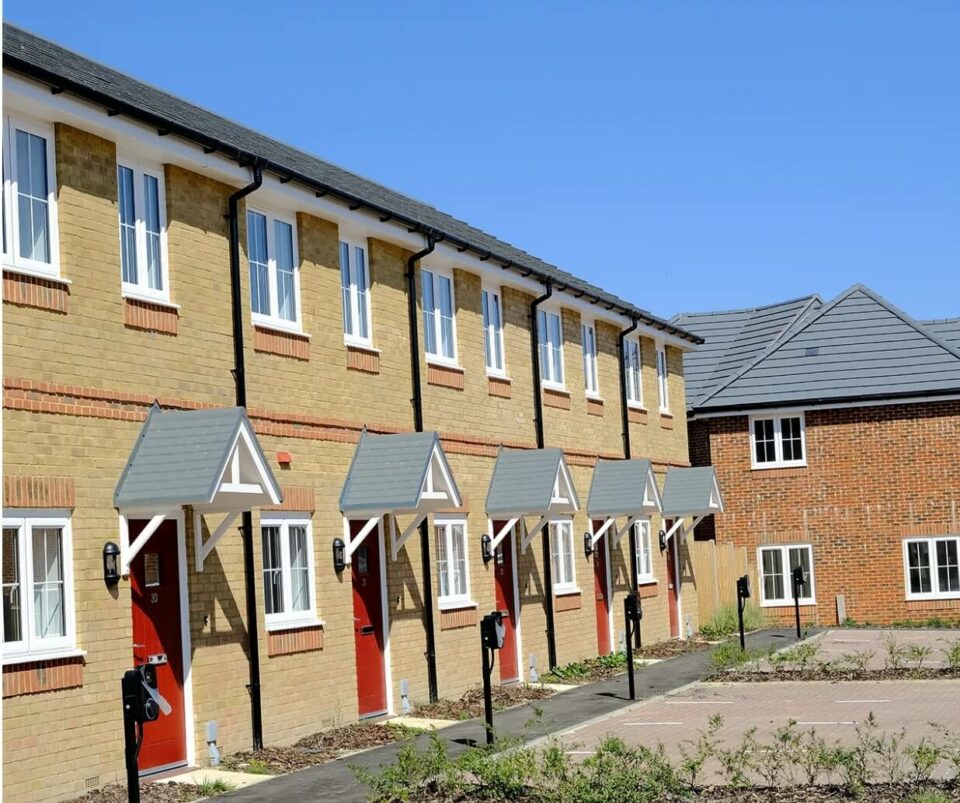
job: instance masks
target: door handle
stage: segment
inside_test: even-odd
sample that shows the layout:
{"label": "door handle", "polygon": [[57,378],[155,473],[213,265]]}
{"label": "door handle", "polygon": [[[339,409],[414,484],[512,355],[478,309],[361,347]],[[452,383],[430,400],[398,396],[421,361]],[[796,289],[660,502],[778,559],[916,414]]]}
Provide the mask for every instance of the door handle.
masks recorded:
{"label": "door handle", "polygon": [[371,625],[366,626],[361,626],[360,631],[361,635],[373,635],[375,632],[375,628]]}

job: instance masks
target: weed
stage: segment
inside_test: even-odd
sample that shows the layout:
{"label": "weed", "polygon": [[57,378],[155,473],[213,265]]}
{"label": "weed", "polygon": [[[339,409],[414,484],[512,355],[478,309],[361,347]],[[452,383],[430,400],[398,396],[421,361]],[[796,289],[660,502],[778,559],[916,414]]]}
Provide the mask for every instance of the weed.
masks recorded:
{"label": "weed", "polygon": [[[738,632],[739,626],[737,607],[735,602],[721,607],[711,616],[710,620],[701,626],[700,631],[703,636],[710,640],[719,640]],[[753,605],[747,605],[744,610],[744,627],[746,631],[758,630],[765,625],[765,618],[761,610]]]}
{"label": "weed", "polygon": [[722,717],[718,714],[714,714],[709,718],[707,727],[698,731],[698,736],[696,740],[683,740],[678,747],[682,755],[681,768],[684,774],[689,777],[689,784],[694,787],[698,784],[705,762],[716,754],[718,743],[717,735],[723,723]]}
{"label": "weed", "polygon": [[960,670],[960,640],[953,642],[944,652],[949,668],[953,670]]}
{"label": "weed", "polygon": [[797,728],[797,721],[790,719],[786,725],[775,730],[772,743],[763,745],[758,751],[754,763],[755,769],[768,787],[780,786],[782,782],[788,779],[793,782],[793,766],[799,745],[801,736]]}
{"label": "weed", "polygon": [[775,668],[788,666],[802,671],[812,666],[820,650],[819,643],[806,641],[795,645],[779,653],[775,653],[770,659]]}
{"label": "weed", "polygon": [[874,655],[873,651],[856,651],[851,653],[847,653],[841,656],[836,663],[837,668],[843,670],[849,670],[853,672],[862,672],[866,671],[869,664]]}
{"label": "weed", "polygon": [[944,751],[942,747],[923,736],[920,742],[905,749],[905,753],[912,763],[910,778],[911,783],[925,783],[929,781],[938,766],[944,758]]}
{"label": "weed", "polygon": [[907,659],[907,648],[901,645],[892,634],[885,634],[882,639],[886,651],[885,668],[892,670],[902,670]]}
{"label": "weed", "polygon": [[233,791],[236,787],[232,784],[220,778],[205,778],[199,780],[197,784],[199,794],[205,797],[215,797]]}
{"label": "weed", "polygon": [[754,649],[748,649],[741,652],[738,641],[726,641],[717,646],[713,651],[711,657],[715,666],[720,669],[729,669],[753,662],[758,662],[770,655],[770,650]]}
{"label": "weed", "polygon": [[273,774],[270,770],[267,764],[262,759],[252,758],[246,763],[244,770],[246,773],[260,775],[269,775]]}
{"label": "weed", "polygon": [[744,735],[738,745],[730,749],[718,749],[715,754],[721,765],[727,785],[733,788],[745,788],[749,783],[749,772],[756,768],[755,757],[758,746],[756,739],[756,727],[751,727]]}
{"label": "weed", "polygon": [[912,792],[905,800],[905,803],[951,803],[951,798],[945,793],[939,790],[933,789],[923,789]]}
{"label": "weed", "polygon": [[912,645],[905,648],[904,652],[906,660],[915,664],[918,671],[922,669],[924,661],[930,657],[933,652],[933,648],[929,646],[919,645]]}

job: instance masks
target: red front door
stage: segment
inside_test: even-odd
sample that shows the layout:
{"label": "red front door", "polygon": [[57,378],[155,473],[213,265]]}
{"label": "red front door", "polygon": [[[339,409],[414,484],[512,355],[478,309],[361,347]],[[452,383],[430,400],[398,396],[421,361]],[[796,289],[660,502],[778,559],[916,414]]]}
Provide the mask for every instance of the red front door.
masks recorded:
{"label": "red front door", "polygon": [[[612,650],[610,631],[610,605],[607,572],[606,534],[597,543],[593,552],[595,587],[598,655],[608,655]],[[601,521],[593,521],[594,528],[598,528],[603,525]]]}
{"label": "red front door", "polygon": [[667,592],[670,633],[671,638],[679,638],[681,634],[680,628],[678,595],[680,590],[677,570],[676,549],[676,534],[670,538],[667,548],[667,577],[668,585]]}
{"label": "red front door", "polygon": [[[133,657],[135,666],[151,663],[156,666],[158,692],[172,706],[170,713],[144,725],[142,745],[139,756],[139,768],[142,773],[162,767],[186,763],[186,739],[180,593],[180,577],[177,524],[173,521],[164,521],[131,563],[130,573],[132,604]],[[129,534],[131,543],[147,523],[143,521],[130,521]]]}
{"label": "red front door", "polygon": [[[504,612],[505,637],[503,646],[498,655],[501,682],[519,681],[519,665],[517,637],[518,611],[516,607],[514,576],[513,531],[506,536],[497,549],[494,557],[495,569],[495,592],[497,609]],[[496,534],[507,522],[493,522],[493,530]]]}
{"label": "red front door", "polygon": [[[380,548],[379,533],[376,528],[365,537],[353,554],[351,565],[357,674],[358,710],[360,718],[386,713],[387,705],[381,579]],[[351,536],[356,536],[366,522],[360,521],[351,521]]]}

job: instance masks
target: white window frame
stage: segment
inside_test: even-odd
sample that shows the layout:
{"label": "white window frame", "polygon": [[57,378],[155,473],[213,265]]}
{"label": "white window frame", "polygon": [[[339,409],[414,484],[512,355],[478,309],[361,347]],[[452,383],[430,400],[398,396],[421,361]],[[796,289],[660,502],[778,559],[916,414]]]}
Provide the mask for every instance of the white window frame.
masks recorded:
{"label": "white window frame", "polygon": [[[299,334],[303,333],[303,313],[301,301],[300,272],[301,267],[298,249],[298,232],[295,218],[276,211],[271,211],[258,207],[248,206],[246,212],[260,214],[266,218],[267,251],[268,265],[268,281],[270,296],[270,314],[254,312],[252,308],[252,287],[250,302],[251,318],[253,325]],[[291,321],[281,318],[279,314],[278,273],[276,258],[275,221],[291,225],[292,250],[294,283],[294,300],[296,311],[296,319]],[[249,219],[245,216],[246,228],[246,241],[245,245],[248,277],[250,265],[249,240]]]}
{"label": "white window frame", "polygon": [[[488,376],[507,378],[507,369],[505,355],[504,328],[503,329],[504,315],[503,299],[501,289],[490,286],[483,285],[481,295],[481,323],[483,319],[483,299],[485,295],[489,297],[496,297],[499,310],[499,328],[490,321],[484,328],[484,349],[486,372]],[[502,368],[498,368],[491,364],[486,347],[488,340],[492,345],[495,351],[498,351]]]}
{"label": "white window frame", "polygon": [[465,582],[465,593],[441,595],[439,591],[441,587],[439,560],[439,543],[437,547],[437,572],[438,606],[440,610],[450,610],[477,607],[477,603],[471,598],[470,567],[468,524],[466,517],[458,516],[435,516],[433,521],[435,537],[440,537],[436,530],[442,528],[448,564],[448,575],[447,580],[448,588],[454,588],[452,567],[453,543],[453,526],[462,526]]}
{"label": "white window frame", "polygon": [[[313,544],[312,518],[308,513],[298,512],[283,513],[273,512],[269,516],[263,515],[260,521],[260,544],[261,562],[263,551],[263,527],[276,527],[280,528],[281,564],[281,593],[284,609],[282,613],[266,614],[266,589],[264,585],[264,620],[267,631],[275,631],[303,627],[322,625],[317,615],[316,595],[317,589]],[[309,592],[309,608],[305,611],[292,611],[292,593],[289,530],[290,526],[303,526],[306,530]],[[265,583],[264,571],[261,564],[261,582]]]}
{"label": "white window frame", "polygon": [[[20,563],[20,589],[24,639],[18,642],[6,642],[2,643],[3,663],[45,659],[80,654],[76,647],[75,598],[71,519],[69,511],[60,510],[12,509],[3,511],[2,526],[19,528],[18,559]],[[31,531],[33,527],[56,527],[62,530],[61,553],[64,596],[64,637],[40,639],[34,636],[33,555],[33,540]]]}
{"label": "white window frame", "polygon": [[669,400],[669,391],[668,382],[669,374],[666,349],[665,344],[657,342],[656,349],[659,411],[662,413],[670,413]]}
{"label": "white window frame", "polygon": [[[622,369],[625,373],[625,382],[628,407],[639,410],[644,410],[643,375],[642,341],[638,338],[628,338],[624,338],[624,349]],[[636,347],[637,361],[636,384],[636,394],[633,393],[630,373],[630,351],[632,347]]]}
{"label": "white window frame", "polygon": [[[170,302],[170,290],[165,185],[164,172],[161,165],[144,161],[122,151],[118,151],[117,157],[118,207],[118,233],[121,243],[121,287],[123,296],[154,302]],[[120,222],[119,195],[119,170],[121,166],[133,170],[136,257],[137,263],[137,283],[129,283],[123,279],[122,258],[122,228]],[[160,252],[162,289],[158,291],[148,286],[146,224],[144,215],[145,203],[143,183],[145,174],[157,179],[158,189],[158,206],[160,229]]]}
{"label": "white window frame", "polygon": [[[366,281],[364,296],[365,300],[364,304],[367,322],[368,336],[364,337],[357,333],[347,331],[345,318],[343,322],[344,344],[370,348],[373,343],[373,327],[371,293],[371,282],[369,254],[367,244],[364,238],[341,233],[338,243],[338,262],[340,258],[340,244],[344,244],[348,247],[351,260],[349,265],[350,283],[349,291],[350,295],[351,314],[355,332],[359,332],[360,294],[359,285],[357,284],[355,256],[357,248],[362,250],[364,254]],[[343,289],[341,264],[341,304]]]}
{"label": "white window frame", "polygon": [[[634,523],[636,536],[637,552],[635,557],[637,564],[637,578],[638,584],[649,584],[657,582],[654,572],[652,542],[652,530],[650,518],[645,518]],[[641,558],[646,556],[650,568],[649,572],[642,571],[643,563]]]}
{"label": "white window frame", "polygon": [[576,581],[576,573],[577,551],[574,535],[573,521],[569,518],[561,518],[559,519],[551,519],[548,523],[551,552],[549,559],[553,560],[554,552],[560,555],[560,550],[555,548],[560,528],[566,528],[569,534],[571,577],[561,577],[561,572],[557,570],[563,567],[563,560],[558,560],[556,565],[552,565],[553,573],[553,586],[554,596],[561,596],[569,594],[581,593]]}
{"label": "white window frame", "polygon": [[[767,544],[759,546],[756,553],[760,607],[792,607],[794,603],[791,571],[789,561],[789,550],[794,549],[807,549],[810,556],[810,572],[803,590],[804,595],[799,600],[800,606],[811,606],[816,605],[814,571],[814,553],[811,543],[791,543],[789,544]],[[765,592],[762,553],[774,550],[781,551],[781,563],[785,597],[781,599],[766,600]]]}
{"label": "white window frame", "polygon": [[[805,437],[805,419],[803,411],[792,411],[788,412],[773,412],[749,416],[749,426],[751,467],[755,470],[790,467],[805,467],[807,463],[807,447]],[[768,462],[758,462],[756,450],[755,421],[773,420],[774,424],[774,441],[776,460]],[[801,446],[803,453],[803,458],[799,460],[783,460],[783,451],[782,421],[788,418],[799,418]]]}
{"label": "white window frame", "polygon": [[[565,380],[566,376],[564,350],[564,334],[562,309],[539,308],[537,312],[538,316],[537,325],[537,342],[538,349],[545,346],[548,359],[544,360],[542,352],[540,356],[540,377],[541,387],[566,392]],[[559,344],[555,345],[550,341],[550,320],[551,316],[558,318],[558,328],[560,340]],[[558,350],[560,358],[560,378],[554,377],[552,354],[552,350]],[[539,315],[544,315],[544,334],[547,339],[544,343],[540,338]]]}
{"label": "white window frame", "polygon": [[[6,234],[7,250],[2,253],[3,266],[16,272],[56,279],[60,278],[60,265],[56,162],[54,138],[55,134],[53,124],[26,119],[18,115],[5,115],[3,119],[3,168],[6,179],[3,183],[4,203],[9,224]],[[17,183],[15,128],[43,138],[46,142],[47,196],[49,251],[50,263],[19,256],[19,206],[16,202]]]}
{"label": "white window frame", "polygon": [[[960,599],[960,591],[940,591],[936,541],[952,541],[957,544],[958,558],[960,558],[960,535],[945,535],[943,536],[919,537],[904,538],[902,545],[902,554],[904,569],[905,600],[939,600]],[[931,591],[913,593],[910,589],[910,571],[908,549],[908,544],[922,542],[927,543],[930,557],[929,569],[931,574]]]}
{"label": "white window frame", "polygon": [[[426,362],[448,366],[459,367],[458,358],[458,344],[456,302],[456,290],[453,272],[441,269],[434,266],[426,266],[421,269],[421,282],[420,303],[424,329],[427,324],[426,311],[423,302],[423,284],[426,280],[425,275],[430,273],[434,291],[434,342],[438,351],[435,353],[427,351],[427,339],[425,331],[423,345]],[[449,280],[450,287],[451,325],[453,343],[452,348],[453,353],[450,358],[442,354],[442,323],[437,294],[438,283],[436,279],[441,276]]]}
{"label": "white window frame", "polygon": [[[585,395],[589,398],[600,399],[597,336],[595,320],[581,319],[581,346],[583,357],[584,383]],[[592,351],[587,349],[587,331],[591,332],[592,340]]]}

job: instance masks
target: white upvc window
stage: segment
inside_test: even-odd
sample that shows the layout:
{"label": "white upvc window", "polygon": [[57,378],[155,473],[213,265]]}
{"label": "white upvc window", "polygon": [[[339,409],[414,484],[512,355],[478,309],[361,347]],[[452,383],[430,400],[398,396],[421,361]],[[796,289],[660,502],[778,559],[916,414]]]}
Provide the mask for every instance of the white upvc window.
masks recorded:
{"label": "white upvc window", "polygon": [[903,548],[905,575],[906,599],[960,599],[960,537],[955,536],[947,537],[913,538],[904,540]]}
{"label": "white upvc window", "polygon": [[59,277],[59,254],[54,143],[54,131],[52,125],[30,122],[13,116],[4,118],[3,143],[2,247],[3,265],[22,272],[51,277]]}
{"label": "white upvc window", "polygon": [[659,408],[660,412],[669,413],[668,367],[666,349],[664,345],[658,343],[656,349],[658,389]]}
{"label": "white upvc window", "polygon": [[640,584],[657,582],[653,572],[651,541],[651,523],[649,519],[643,519],[635,523],[635,527],[637,550],[637,577]]}
{"label": "white upvc window", "polygon": [[627,405],[637,408],[643,408],[642,366],[640,340],[627,338],[624,342],[623,368],[626,377]]}
{"label": "white upvc window", "polygon": [[300,283],[295,224],[293,220],[252,209],[247,210],[247,252],[249,261],[251,304],[253,323],[295,331],[300,331],[299,298],[299,287]]}
{"label": "white upvc window", "polygon": [[370,292],[370,282],[366,248],[357,241],[345,239],[339,242],[344,342],[368,346],[372,344]]}
{"label": "white upvc window", "polygon": [[771,416],[754,416],[750,418],[750,427],[752,468],[756,469],[799,466],[806,466],[805,429],[803,412]]}
{"label": "white upvc window", "polygon": [[563,335],[561,313],[544,310],[538,310],[537,326],[540,363],[541,384],[545,387],[552,387],[558,389],[565,389],[563,350]]}
{"label": "white upvc window", "polygon": [[581,326],[581,338],[583,357],[584,382],[586,395],[594,398],[599,397],[596,333],[595,324],[583,322]]}
{"label": "white upvc window", "polygon": [[434,525],[437,548],[437,569],[439,581],[438,605],[442,609],[450,609],[475,605],[470,598],[467,528],[466,518],[458,517],[446,517],[434,516]]}
{"label": "white upvc window", "polygon": [[758,563],[760,578],[760,592],[761,606],[771,607],[793,605],[792,571],[798,566],[802,566],[807,581],[801,588],[800,605],[815,605],[815,599],[812,551],[812,546],[808,544],[799,545],[787,545],[763,546],[758,549]]}
{"label": "white upvc window", "polygon": [[39,658],[62,654],[75,650],[75,622],[71,530],[69,514],[61,511],[11,510],[3,513],[2,561],[3,624],[4,628],[3,658],[7,663],[12,658]]}
{"label": "white upvc window", "polygon": [[451,276],[432,269],[422,269],[421,273],[425,355],[431,360],[456,365],[456,329],[453,280]]}
{"label": "white upvc window", "polygon": [[166,218],[163,174],[161,168],[146,166],[120,155],[117,167],[118,201],[122,288],[123,294],[159,301],[169,301],[169,290],[166,239]]}
{"label": "white upvc window", "polygon": [[550,521],[549,527],[554,593],[558,595],[569,593],[575,593],[579,591],[576,585],[574,540],[573,533],[573,524],[571,520]]}
{"label": "white upvc window", "polygon": [[503,337],[503,317],[502,300],[500,292],[492,289],[483,289],[482,294],[482,316],[484,332],[484,348],[486,369],[488,374],[502,376],[506,374]]}
{"label": "white upvc window", "polygon": [[278,629],[317,624],[315,574],[312,546],[312,526],[310,514],[305,513],[263,515],[261,523],[265,611],[265,622],[268,629]]}

